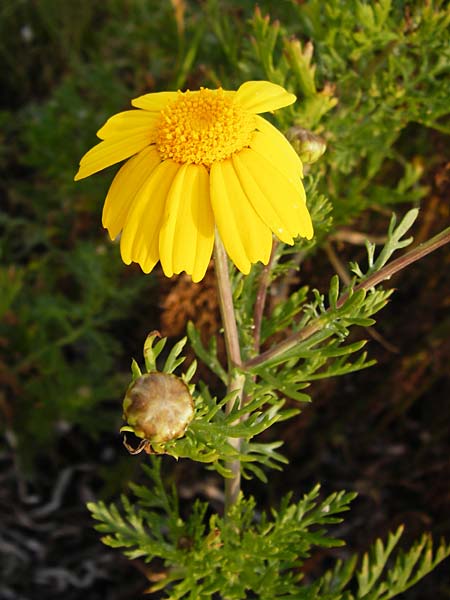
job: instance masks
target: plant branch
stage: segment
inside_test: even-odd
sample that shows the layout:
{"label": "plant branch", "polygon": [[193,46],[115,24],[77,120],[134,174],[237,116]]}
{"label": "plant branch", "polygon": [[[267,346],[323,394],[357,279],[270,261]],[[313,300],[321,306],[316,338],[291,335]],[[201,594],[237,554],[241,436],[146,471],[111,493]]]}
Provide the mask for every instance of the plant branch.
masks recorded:
{"label": "plant branch", "polygon": [[[339,258],[334,249],[331,242],[327,242],[324,247],[324,249],[330,261],[336,272],[345,284],[346,285],[350,285],[351,281],[351,277],[345,266]],[[398,353],[399,349],[385,339],[381,335],[374,327],[366,327],[364,328],[368,335],[389,351],[393,353]]]}
{"label": "plant branch", "polygon": [[265,265],[260,278],[254,309],[254,348],[258,353],[260,349],[261,328],[267,294],[268,287],[270,283],[270,274],[272,270],[278,244],[278,243],[275,239],[273,242],[271,254],[267,265]]}
{"label": "plant branch", "polygon": [[[239,338],[233,303],[232,293],[226,253],[218,233],[216,231],[214,251],[214,261],[220,309],[224,333],[228,364],[228,380],[227,393],[236,392],[226,406],[226,413],[228,414],[237,401],[240,408],[244,389],[245,376],[237,370],[242,366]],[[225,507],[226,511],[236,502],[239,494],[241,477],[239,459],[227,464],[232,473],[232,477],[225,479]],[[228,442],[239,451],[241,443],[240,438],[229,438]]]}
{"label": "plant branch", "polygon": [[[354,288],[353,292],[363,289],[369,289],[390,278],[396,273],[446,244],[450,242],[450,226],[426,242],[421,244],[409,252],[385,266],[377,272],[368,277]],[[322,328],[323,317],[318,317],[302,330],[289,336],[284,340],[258,356],[246,362],[243,366],[244,369],[249,369],[261,366],[266,362],[283,355],[286,352],[293,348],[299,343],[310,337]],[[348,292],[341,297],[337,303],[337,308],[341,308],[348,298]]]}
{"label": "plant branch", "polygon": [[[371,275],[365,280],[355,287],[354,291],[361,289],[369,289],[377,285],[383,281],[388,280],[395,274],[411,264],[417,261],[446,244],[450,242],[450,226],[426,242],[420,244],[415,248],[389,263],[377,272]],[[337,306],[339,307],[343,305],[347,299],[348,295],[347,293],[338,301]]]}

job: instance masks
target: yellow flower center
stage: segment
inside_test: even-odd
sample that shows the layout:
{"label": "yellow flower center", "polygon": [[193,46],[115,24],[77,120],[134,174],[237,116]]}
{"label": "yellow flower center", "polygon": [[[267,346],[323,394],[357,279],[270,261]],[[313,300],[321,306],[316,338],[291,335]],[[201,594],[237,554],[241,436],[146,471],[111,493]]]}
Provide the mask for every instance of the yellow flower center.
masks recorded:
{"label": "yellow flower center", "polygon": [[178,98],[161,111],[161,118],[157,125],[156,138],[156,146],[162,159],[171,159],[178,163],[186,163],[203,164],[208,167],[213,163],[228,158],[234,153],[249,145],[255,128],[255,117],[243,109],[237,104],[233,103],[233,96],[226,95],[222,89],[212,90],[202,88],[199,92],[179,92]]}

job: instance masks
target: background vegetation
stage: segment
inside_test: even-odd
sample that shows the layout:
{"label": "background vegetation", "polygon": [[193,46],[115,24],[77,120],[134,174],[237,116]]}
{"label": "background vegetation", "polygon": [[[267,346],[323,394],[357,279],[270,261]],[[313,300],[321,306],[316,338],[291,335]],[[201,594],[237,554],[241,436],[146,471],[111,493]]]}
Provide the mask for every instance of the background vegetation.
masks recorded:
{"label": "background vegetation", "polygon": [[[83,598],[132,598],[147,585],[138,560],[132,567],[98,544],[83,505],[88,499],[116,495],[135,473],[138,460],[125,455],[118,434],[122,395],[129,379],[129,360],[139,352],[148,331],[157,328],[170,337],[182,336],[186,319],[192,319],[207,337],[219,328],[212,277],[194,287],[183,275],[168,283],[158,273],[146,278],[138,268],[124,266],[100,225],[101,206],[112,174],[102,174],[76,185],[72,181],[80,157],[95,141],[95,132],[108,116],[129,106],[129,99],[147,91],[218,85],[233,89],[245,79],[267,78],[295,90],[303,107],[297,123],[327,138],[328,152],[309,172],[309,193],[326,195],[333,208],[319,229],[318,248],[284,289],[274,291],[273,304],[305,283],[324,291],[333,272],[362,257],[361,240],[384,233],[392,207],[400,214],[412,205],[422,207],[413,235],[419,243],[448,224],[449,40],[450,13],[443,2],[420,2],[352,0],[261,2],[257,11],[254,2],[123,0],[89,1],[5,1],[0,10],[1,177],[0,248],[0,422],[3,442],[0,455],[0,598]],[[426,529],[449,537],[448,442],[449,423],[449,250],[444,249],[396,277],[397,292],[383,313],[369,352],[381,364],[365,372],[316,384],[311,393],[315,403],[273,435],[284,438],[291,465],[282,475],[270,473],[270,491],[252,483],[248,487],[263,503],[272,504],[289,488],[299,495],[319,480],[328,492],[341,487],[359,492],[351,522],[340,533],[353,549],[366,548],[371,540],[403,521],[411,539]],[[195,495],[218,498],[217,482],[190,463],[168,463],[166,468],[183,484],[186,503]],[[442,570],[404,597],[449,598],[450,590]],[[307,567],[316,574],[328,560],[326,555]]]}

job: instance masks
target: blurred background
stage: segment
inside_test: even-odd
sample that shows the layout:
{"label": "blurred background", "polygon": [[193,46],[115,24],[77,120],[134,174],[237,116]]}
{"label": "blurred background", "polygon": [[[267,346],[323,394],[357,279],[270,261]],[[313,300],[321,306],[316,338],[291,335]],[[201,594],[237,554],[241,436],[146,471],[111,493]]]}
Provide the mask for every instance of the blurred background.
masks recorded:
{"label": "blurred background", "polygon": [[[220,329],[212,272],[196,286],[183,275],[167,281],[158,270],[145,277],[137,266],[123,266],[117,249],[101,226],[101,208],[114,169],[76,184],[72,181],[80,158],[96,142],[95,133],[110,115],[128,108],[130,99],[146,92],[222,85],[233,90],[246,79],[274,78],[284,59],[283,36],[313,43],[317,90],[310,95],[298,84],[299,100],[306,107],[335,96],[336,107],[303,112],[304,124],[327,138],[328,152],[311,170],[309,185],[319,187],[332,203],[334,221],[286,289],[275,286],[270,302],[304,284],[325,292],[332,273],[344,270],[349,260],[364,260],[364,238],[382,239],[393,209],[400,215],[412,206],[420,206],[420,216],[414,227],[414,244],[420,243],[449,225],[449,12],[444,2],[360,1],[305,1],[259,2],[260,14],[251,1],[63,0],[3,0],[0,13],[0,600],[77,599],[127,600],[138,597],[146,587],[145,564],[129,561],[101,544],[84,506],[89,499],[115,499],[140,472],[141,457],[128,456],[119,437],[122,398],[128,384],[131,357],[140,358],[146,334],[154,328],[175,340],[184,335],[185,322],[191,318],[207,338]],[[283,473],[270,473],[270,487],[250,482],[244,491],[254,494],[263,509],[291,489],[297,497],[319,480],[325,493],[340,489],[355,490],[360,494],[338,535],[346,540],[350,551],[362,550],[402,522],[406,525],[405,544],[427,531],[450,538],[450,374],[450,250],[446,246],[400,273],[388,284],[397,290],[379,317],[373,334],[363,330],[354,335],[370,339],[369,353],[379,364],[359,373],[314,384],[310,392],[314,401],[300,416],[269,434],[285,441],[284,451],[291,461]],[[221,484],[196,465],[167,461],[167,472],[188,502],[195,494],[213,498]],[[450,599],[450,585],[445,564],[403,597]],[[272,65],[258,43],[266,27],[281,27]],[[307,564],[311,574],[317,574],[330,557],[321,554]]]}

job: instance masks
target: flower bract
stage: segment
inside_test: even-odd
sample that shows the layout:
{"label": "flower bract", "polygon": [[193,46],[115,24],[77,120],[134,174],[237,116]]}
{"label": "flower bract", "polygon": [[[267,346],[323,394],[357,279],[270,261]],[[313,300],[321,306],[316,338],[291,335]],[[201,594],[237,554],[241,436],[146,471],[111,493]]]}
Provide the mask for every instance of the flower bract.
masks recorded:
{"label": "flower bract", "polygon": [[152,93],[141,96],[131,102],[135,108],[112,116],[96,134],[102,141],[83,156],[75,180],[79,180],[121,161],[127,160],[117,173],[108,192],[103,209],[103,224],[113,240],[121,233],[120,246],[122,259],[127,264],[137,262],[146,274],[160,261],[166,277],[186,271],[196,282],[203,278],[211,258],[216,228],[230,258],[242,273],[248,273],[253,262],[267,263],[271,252],[273,235],[290,245],[298,235],[310,240],[313,230],[302,183],[302,162],[285,137],[260,114],[292,104],[296,98],[280,86],[266,81],[248,81],[236,91],[201,89],[197,91]]}

